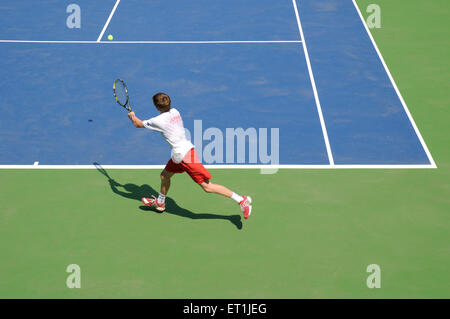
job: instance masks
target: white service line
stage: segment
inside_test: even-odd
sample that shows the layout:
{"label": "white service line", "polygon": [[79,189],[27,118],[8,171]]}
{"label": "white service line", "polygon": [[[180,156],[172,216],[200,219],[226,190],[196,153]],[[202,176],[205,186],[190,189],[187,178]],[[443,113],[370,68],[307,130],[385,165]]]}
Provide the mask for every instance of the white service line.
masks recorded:
{"label": "white service line", "polygon": [[97,42],[101,42],[100,41],[104,34],[116,9],[118,5],[120,2],[120,0],[117,0],[106,22],[97,40]]}
{"label": "white service line", "polygon": [[239,44],[244,43],[242,44],[250,43],[248,44],[255,43],[274,43],[272,44],[281,43],[302,43],[302,41],[296,40],[263,40],[259,41],[255,40],[240,40],[242,41],[236,40],[222,41],[217,41],[102,41],[99,43],[118,44],[137,44],[141,43],[146,44]]}
{"label": "white service line", "polygon": [[253,44],[251,43],[259,44],[259,43],[263,44],[292,43],[302,43],[302,41],[296,40],[276,40],[254,41],[250,40],[236,41],[231,40],[229,41],[88,41],[76,40],[72,41],[68,40],[0,40],[0,43],[37,43],[60,44],[248,44]]}
{"label": "white service line", "polygon": [[[210,164],[212,165],[204,164],[205,168],[210,169],[425,169],[436,168],[435,166],[428,164],[382,164],[380,165],[374,164],[367,165],[363,164],[339,165],[341,164],[329,165],[330,164],[318,165],[309,164],[303,165],[260,165],[254,164],[242,165]],[[97,165],[0,165],[0,169],[97,169]],[[101,165],[102,168],[109,169],[163,169],[166,165]]]}
{"label": "white service line", "polygon": [[331,149],[327,131],[323,115],[321,106],[313,73],[309,56],[305,39],[302,27],[300,18],[297,7],[296,0],[292,0],[294,8],[297,21],[298,27],[303,45],[304,54],[305,56],[310,77],[313,91],[320,121],[324,138],[325,143],[329,161],[332,166],[334,165],[334,161]]}
{"label": "white service line", "polygon": [[405,102],[391,73],[377,45],[369,29],[359,8],[355,0],[352,0],[356,10],[357,11],[369,37],[377,53],[379,58],[382,63],[389,78],[398,96],[409,119],[414,129],[416,134],[420,141],[423,148],[427,155],[428,159],[433,167],[438,168],[423,138]]}

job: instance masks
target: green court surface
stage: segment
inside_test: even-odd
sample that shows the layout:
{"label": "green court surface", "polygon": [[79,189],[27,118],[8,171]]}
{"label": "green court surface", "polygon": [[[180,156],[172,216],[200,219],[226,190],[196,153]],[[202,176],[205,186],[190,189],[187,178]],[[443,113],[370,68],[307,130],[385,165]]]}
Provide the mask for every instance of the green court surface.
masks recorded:
{"label": "green court surface", "polygon": [[[212,169],[213,181],[223,184],[239,193],[251,195],[254,202],[253,213],[249,220],[244,220],[237,205],[228,199],[205,193],[184,174],[173,178],[167,211],[161,214],[144,209],[139,199],[144,195],[156,194],[159,189],[159,170],[106,170],[115,183],[110,184],[105,176],[95,169],[77,170],[0,170],[0,298],[449,298],[450,231],[450,160],[448,126],[449,92],[448,88],[450,23],[447,18],[450,8],[447,1],[357,1],[363,13],[368,4],[376,2],[382,9],[382,28],[371,31],[437,164],[438,169],[342,169],[306,170],[284,169],[273,175],[261,175],[257,169]],[[81,289],[68,289],[66,266],[77,263],[81,269]],[[381,288],[368,289],[366,267],[374,263],[381,267]]]}

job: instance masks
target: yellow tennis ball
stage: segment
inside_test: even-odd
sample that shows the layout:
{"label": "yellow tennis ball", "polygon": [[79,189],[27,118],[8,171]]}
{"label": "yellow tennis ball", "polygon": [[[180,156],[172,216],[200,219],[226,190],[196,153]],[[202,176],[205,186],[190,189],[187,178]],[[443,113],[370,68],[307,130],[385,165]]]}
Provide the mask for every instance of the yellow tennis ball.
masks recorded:
{"label": "yellow tennis ball", "polygon": [[113,37],[110,33],[107,38],[108,40],[112,41],[113,39]]}

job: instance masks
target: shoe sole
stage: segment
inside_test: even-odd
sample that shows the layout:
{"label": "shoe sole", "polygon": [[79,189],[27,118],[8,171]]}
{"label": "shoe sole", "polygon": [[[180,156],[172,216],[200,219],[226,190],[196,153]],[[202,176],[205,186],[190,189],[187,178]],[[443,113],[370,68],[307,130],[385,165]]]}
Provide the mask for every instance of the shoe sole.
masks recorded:
{"label": "shoe sole", "polygon": [[158,210],[160,212],[161,212],[165,211],[165,207],[160,207],[155,205],[149,204],[151,203],[146,203],[144,202],[144,198],[141,199],[141,200],[144,205],[148,207],[155,207],[157,211]]}
{"label": "shoe sole", "polygon": [[252,205],[251,207],[252,200],[250,196],[247,196],[247,199],[249,203],[249,213],[246,219],[248,219],[250,217],[252,210]]}

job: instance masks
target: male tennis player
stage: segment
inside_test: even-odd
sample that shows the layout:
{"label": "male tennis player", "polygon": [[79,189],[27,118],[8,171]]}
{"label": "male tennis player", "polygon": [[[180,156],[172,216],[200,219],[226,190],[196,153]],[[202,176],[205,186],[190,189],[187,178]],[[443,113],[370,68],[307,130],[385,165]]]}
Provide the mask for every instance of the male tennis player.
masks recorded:
{"label": "male tennis player", "polygon": [[210,182],[212,176],[200,162],[193,145],[190,141],[186,139],[185,130],[182,119],[179,112],[175,108],[171,108],[171,101],[169,96],[164,93],[157,93],[153,98],[153,102],[160,115],[143,121],[138,118],[133,111],[127,115],[137,128],[145,128],[160,132],[172,150],[171,157],[160,175],[161,181],[161,186],[158,198],[152,196],[152,198],[142,198],[142,202],[147,206],[152,206],[161,212],[165,210],[165,199],[170,187],[170,179],[176,173],[180,173],[187,172],[192,179],[203,188],[205,192],[219,194],[230,198],[234,200],[239,204],[245,219],[249,217],[252,210],[251,201],[251,197],[247,196],[241,196],[233,192],[224,186]]}

